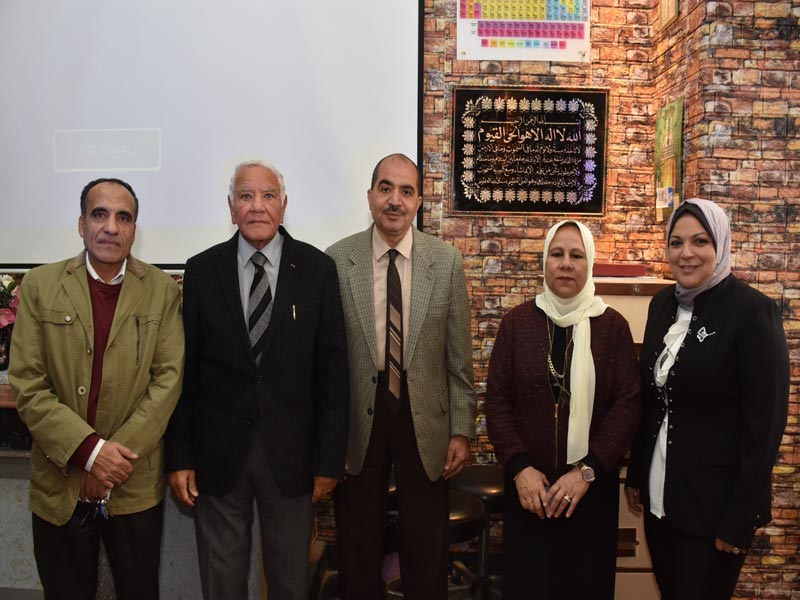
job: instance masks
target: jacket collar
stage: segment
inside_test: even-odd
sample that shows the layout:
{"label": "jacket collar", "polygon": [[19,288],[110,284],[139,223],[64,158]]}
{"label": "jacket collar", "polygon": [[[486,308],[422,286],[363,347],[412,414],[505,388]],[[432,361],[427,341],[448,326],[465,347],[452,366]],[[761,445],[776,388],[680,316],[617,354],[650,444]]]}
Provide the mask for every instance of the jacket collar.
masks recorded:
{"label": "jacket collar", "polygon": [[[89,285],[85,274],[86,254],[85,250],[67,263],[66,271],[69,276],[64,278],[61,284],[64,291],[72,303],[84,328],[88,339],[93,339],[93,321]],[[127,318],[133,314],[141,299],[147,291],[146,285],[143,281],[145,274],[144,264],[129,255],[125,272],[131,273],[134,277],[127,277],[123,280],[108,339],[108,344],[112,343],[122,328]],[[83,267],[84,276],[78,272]]]}
{"label": "jacket collar", "polygon": [[[412,259],[411,304],[409,312],[408,347],[406,351],[406,358],[410,366],[423,328],[435,282],[433,251],[432,239],[412,225],[413,241],[411,253]],[[353,245],[349,258],[353,265],[350,280],[352,293],[357,300],[358,314],[366,339],[371,341],[368,345],[373,362],[377,365],[377,357],[375,345],[376,336],[375,327],[374,300],[371,294],[367,297],[362,297],[360,292],[364,289],[373,289],[373,261],[372,246],[373,224],[363,232]]]}
{"label": "jacket collar", "polygon": [[[262,349],[264,356],[268,352],[274,340],[280,320],[290,306],[295,285],[302,267],[300,254],[301,246],[289,234],[283,226],[279,226],[279,234],[284,237],[278,276],[278,281],[276,293],[273,299],[273,307],[272,314]],[[239,232],[237,231],[229,240],[221,245],[219,249],[219,257],[220,261],[217,273],[223,283],[222,287],[231,313],[241,315],[237,321],[241,336],[241,341],[249,346],[249,341],[246,320],[243,314],[239,292],[238,267],[238,242]]]}
{"label": "jacket collar", "polygon": [[[127,259],[126,272],[129,272],[139,279],[143,278],[145,274],[144,268],[141,262],[136,259],[133,255],[128,255]],[[86,250],[83,250],[67,264],[66,272],[72,274],[80,267],[86,265],[87,255]]]}

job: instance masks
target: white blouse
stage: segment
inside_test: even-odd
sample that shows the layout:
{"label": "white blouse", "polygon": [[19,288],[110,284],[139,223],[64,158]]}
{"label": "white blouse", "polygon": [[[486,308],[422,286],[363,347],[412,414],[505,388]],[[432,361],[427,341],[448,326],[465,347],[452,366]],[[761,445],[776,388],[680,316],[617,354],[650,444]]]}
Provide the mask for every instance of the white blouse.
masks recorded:
{"label": "white blouse", "polygon": [[[676,362],[677,355],[683,343],[691,321],[692,311],[679,306],[675,321],[664,337],[665,348],[657,359],[654,371],[654,379],[656,386],[660,388],[665,385],[670,370]],[[661,518],[665,515],[663,501],[667,451],[667,438],[669,411],[665,410],[665,415],[660,428],[651,463],[649,481],[650,512],[656,517]],[[666,395],[663,401],[667,403]]]}

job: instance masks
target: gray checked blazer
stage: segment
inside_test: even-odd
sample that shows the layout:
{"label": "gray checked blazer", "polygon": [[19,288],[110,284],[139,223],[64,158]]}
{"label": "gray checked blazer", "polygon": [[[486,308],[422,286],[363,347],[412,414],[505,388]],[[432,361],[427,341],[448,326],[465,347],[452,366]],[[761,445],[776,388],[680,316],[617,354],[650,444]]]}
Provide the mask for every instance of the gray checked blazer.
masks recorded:
{"label": "gray checked blazer", "polygon": [[[406,359],[406,371],[410,402],[419,453],[429,480],[434,481],[442,477],[450,436],[460,435],[474,440],[476,399],[474,391],[471,349],[470,312],[461,254],[453,246],[413,228],[411,301]],[[362,468],[370,437],[379,369],[377,364],[371,228],[346,238],[326,249],[337,265],[347,338],[351,395],[347,469],[349,474],[358,474]]]}

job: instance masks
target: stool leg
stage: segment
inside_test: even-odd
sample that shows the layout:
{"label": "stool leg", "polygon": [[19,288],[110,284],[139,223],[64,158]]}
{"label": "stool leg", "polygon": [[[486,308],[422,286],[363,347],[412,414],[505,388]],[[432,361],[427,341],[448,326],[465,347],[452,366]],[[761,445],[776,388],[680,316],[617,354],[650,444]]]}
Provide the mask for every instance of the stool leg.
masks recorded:
{"label": "stool leg", "polygon": [[492,598],[500,598],[502,597],[498,589],[493,586],[493,582],[489,574],[488,564],[489,558],[490,522],[488,518],[479,540],[478,560],[475,587],[475,596],[476,600],[489,600]]}
{"label": "stool leg", "polygon": [[477,559],[476,578],[473,587],[474,593],[474,597],[478,600],[488,597],[487,594],[489,583],[487,575],[488,571],[488,540],[489,536],[488,523],[488,519],[482,530],[479,540]]}
{"label": "stool leg", "polygon": [[488,574],[489,539],[489,530],[488,519],[486,525],[485,525],[480,537],[479,557],[478,566],[478,576],[481,578],[485,578]]}

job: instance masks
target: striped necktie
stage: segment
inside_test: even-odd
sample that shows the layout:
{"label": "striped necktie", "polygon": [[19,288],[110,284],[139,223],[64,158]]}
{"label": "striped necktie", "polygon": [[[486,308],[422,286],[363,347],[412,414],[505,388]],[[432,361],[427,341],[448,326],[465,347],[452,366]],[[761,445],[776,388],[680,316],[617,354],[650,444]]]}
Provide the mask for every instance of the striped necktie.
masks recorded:
{"label": "striped necktie", "polygon": [[388,250],[389,262],[387,270],[387,307],[386,330],[386,374],[388,378],[388,384],[387,405],[392,412],[396,412],[400,405],[401,389],[401,381],[403,366],[403,324],[402,295],[401,283],[395,262],[398,251],[394,249]]}
{"label": "striped necktie", "polygon": [[255,274],[250,289],[248,309],[248,323],[250,343],[256,363],[260,362],[261,352],[261,344],[268,326],[272,309],[272,294],[264,268],[267,259],[261,252],[255,252],[250,259],[255,268]]}

